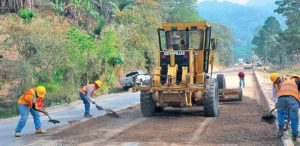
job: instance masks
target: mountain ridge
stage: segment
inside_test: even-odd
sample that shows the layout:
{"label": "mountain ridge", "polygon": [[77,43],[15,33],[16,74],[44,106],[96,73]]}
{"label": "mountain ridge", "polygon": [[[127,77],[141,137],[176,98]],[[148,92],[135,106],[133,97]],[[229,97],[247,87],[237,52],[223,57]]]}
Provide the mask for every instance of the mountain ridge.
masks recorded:
{"label": "mountain ridge", "polygon": [[282,28],[285,28],[284,17],[281,16],[273,12],[277,6],[273,3],[269,3],[262,5],[253,5],[256,3],[252,2],[250,4],[244,5],[237,4],[228,2],[206,1],[197,4],[197,9],[201,17],[211,22],[221,23],[228,26],[232,31],[233,36],[235,40],[235,44],[232,49],[233,49],[233,56],[236,61],[239,58],[245,58],[249,57],[249,54],[252,54],[252,46],[251,42],[253,38],[259,29],[264,23],[269,16],[275,16],[280,23]]}

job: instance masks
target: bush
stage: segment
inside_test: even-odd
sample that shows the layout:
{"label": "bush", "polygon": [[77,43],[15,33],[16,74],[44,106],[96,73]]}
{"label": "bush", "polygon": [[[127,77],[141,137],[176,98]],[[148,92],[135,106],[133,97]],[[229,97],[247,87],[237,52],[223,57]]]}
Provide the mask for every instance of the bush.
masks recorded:
{"label": "bush", "polygon": [[105,18],[102,16],[100,16],[94,29],[93,32],[95,35],[100,35],[101,30],[102,30],[105,25]]}
{"label": "bush", "polygon": [[22,9],[21,11],[20,9],[18,13],[21,18],[23,18],[23,22],[26,24],[32,23],[31,22],[33,17],[36,15],[34,11],[30,10],[28,10]]}

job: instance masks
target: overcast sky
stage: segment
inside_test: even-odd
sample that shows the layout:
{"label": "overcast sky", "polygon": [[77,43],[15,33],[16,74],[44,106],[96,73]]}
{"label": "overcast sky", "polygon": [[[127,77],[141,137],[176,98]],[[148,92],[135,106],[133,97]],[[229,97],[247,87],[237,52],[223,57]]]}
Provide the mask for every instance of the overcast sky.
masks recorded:
{"label": "overcast sky", "polygon": [[218,1],[223,2],[225,1],[239,4],[244,5],[250,4],[253,5],[261,5],[270,3],[274,3],[275,0],[198,0],[198,2],[209,1]]}

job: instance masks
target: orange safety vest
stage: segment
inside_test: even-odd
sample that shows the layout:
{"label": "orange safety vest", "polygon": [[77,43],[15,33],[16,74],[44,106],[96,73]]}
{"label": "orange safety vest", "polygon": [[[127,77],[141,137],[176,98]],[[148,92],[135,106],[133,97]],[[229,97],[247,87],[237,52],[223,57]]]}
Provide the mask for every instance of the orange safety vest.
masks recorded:
{"label": "orange safety vest", "polygon": [[95,94],[95,84],[90,84],[86,86],[84,86],[84,87],[80,89],[80,93],[85,94],[87,94],[87,90],[90,88],[93,88],[93,92],[92,92],[91,96]]}
{"label": "orange safety vest", "polygon": [[35,104],[35,109],[39,109],[38,108],[43,106],[43,102],[42,97],[38,97],[36,93],[36,88],[33,88],[28,90],[19,98],[18,103],[19,104],[26,104],[29,106],[27,107],[33,108],[33,104]]}
{"label": "orange safety vest", "polygon": [[299,93],[298,89],[298,85],[296,84],[296,80],[294,79],[290,79],[292,80],[287,80],[282,83],[281,86],[281,87],[278,93],[278,97],[280,98],[282,96],[292,96],[298,100],[299,103],[300,101]]}

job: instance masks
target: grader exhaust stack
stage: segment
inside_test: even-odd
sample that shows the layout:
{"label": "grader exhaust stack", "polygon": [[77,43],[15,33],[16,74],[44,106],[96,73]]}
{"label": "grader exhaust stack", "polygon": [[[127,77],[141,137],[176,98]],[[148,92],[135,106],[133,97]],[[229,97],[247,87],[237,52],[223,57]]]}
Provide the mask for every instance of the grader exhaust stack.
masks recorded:
{"label": "grader exhaust stack", "polygon": [[161,112],[166,107],[180,107],[203,106],[205,116],[214,117],[218,116],[219,112],[219,100],[223,100],[228,96],[237,96],[242,95],[241,89],[225,89],[225,79],[224,75],[217,75],[217,79],[212,78],[212,72],[209,74],[209,68],[212,71],[215,51],[217,44],[216,38],[211,38],[211,26],[206,22],[194,22],[192,23],[163,23],[162,28],[158,30],[160,51],[159,60],[160,66],[155,68],[152,75],[151,80],[149,84],[135,85],[133,89],[135,91],[141,91],[140,100],[142,114],[145,116],[152,116],[157,112]]}

